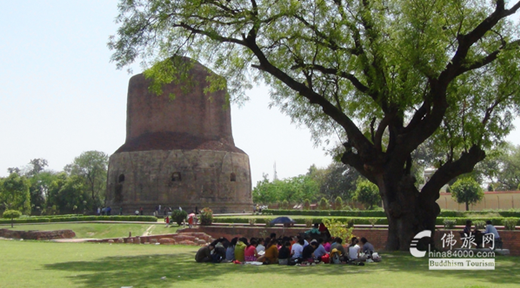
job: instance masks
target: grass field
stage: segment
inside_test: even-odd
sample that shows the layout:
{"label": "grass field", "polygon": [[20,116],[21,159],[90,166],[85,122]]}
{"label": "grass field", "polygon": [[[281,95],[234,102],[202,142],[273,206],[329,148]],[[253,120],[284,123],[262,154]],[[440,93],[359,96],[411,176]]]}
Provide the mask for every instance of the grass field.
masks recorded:
{"label": "grass field", "polygon": [[383,253],[383,262],[360,267],[347,265],[321,265],[306,267],[272,265],[264,266],[255,266],[228,264],[195,264],[194,257],[197,247],[154,245],[77,243],[59,243],[30,241],[0,240],[0,287],[122,287],[126,286],[141,287],[236,287],[244,288],[257,287],[440,287],[517,287],[520,282],[520,257],[496,257],[497,266],[495,271],[428,271],[427,258],[413,258],[407,253]]}
{"label": "grass field", "polygon": [[166,228],[164,224],[148,224],[126,223],[118,223],[116,222],[112,224],[108,223],[67,223],[57,222],[59,223],[41,224],[18,224],[11,228],[5,225],[0,227],[5,229],[24,230],[35,230],[44,231],[70,229],[76,233],[76,238],[104,238],[127,237],[130,231],[133,236],[140,236],[146,233],[153,235],[175,233],[179,226],[174,226]]}

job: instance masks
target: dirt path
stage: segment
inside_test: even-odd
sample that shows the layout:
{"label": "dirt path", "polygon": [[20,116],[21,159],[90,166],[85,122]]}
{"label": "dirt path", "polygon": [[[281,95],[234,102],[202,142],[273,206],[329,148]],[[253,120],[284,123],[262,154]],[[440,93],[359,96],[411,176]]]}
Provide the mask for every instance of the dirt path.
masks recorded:
{"label": "dirt path", "polygon": [[143,234],[142,236],[147,236],[151,235],[151,233],[155,227],[157,225],[151,225],[151,226],[147,228],[147,229]]}

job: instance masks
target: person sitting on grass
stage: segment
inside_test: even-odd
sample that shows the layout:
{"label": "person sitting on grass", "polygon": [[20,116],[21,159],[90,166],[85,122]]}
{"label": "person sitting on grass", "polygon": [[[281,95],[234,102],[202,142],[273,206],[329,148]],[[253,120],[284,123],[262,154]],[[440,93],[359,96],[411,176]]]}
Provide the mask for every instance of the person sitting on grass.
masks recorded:
{"label": "person sitting on grass", "polygon": [[219,239],[214,240],[211,244],[214,248],[214,250],[212,256],[212,262],[215,263],[220,263],[226,256],[226,246],[230,245],[229,244],[229,241],[225,238],[224,237],[220,237]]}
{"label": "person sitting on grass", "polygon": [[[317,247],[314,251],[314,259],[321,261],[321,257],[327,254],[327,252],[324,247],[323,244],[323,239],[319,238],[317,241]],[[312,240],[315,241],[316,241],[316,240]]]}
{"label": "person sitting on grass", "polygon": [[245,260],[247,262],[252,262],[257,261],[258,255],[256,251],[257,244],[257,240],[255,238],[251,238],[250,244],[247,246],[244,252]]}
{"label": "person sitting on grass", "polygon": [[338,237],[336,237],[334,241],[335,242],[331,244],[331,252],[333,248],[334,249],[337,249],[340,254],[344,256],[346,255],[345,247],[342,244],[342,239]]}
{"label": "person sitting on grass", "polygon": [[265,264],[273,264],[278,262],[279,252],[277,248],[277,241],[276,239],[272,239],[266,246],[267,248],[264,255],[259,257],[257,261],[262,262]]}
{"label": "person sitting on grass", "polygon": [[298,259],[302,257],[303,248],[304,242],[303,238],[299,237],[296,239],[298,239],[297,242],[292,245],[291,252],[291,258],[296,259]]}
{"label": "person sitting on grass", "polygon": [[267,246],[269,243],[271,239],[269,238],[264,239],[260,239],[258,240],[258,244],[256,248],[257,253],[261,255],[266,250]]}
{"label": "person sitting on grass", "polygon": [[210,244],[211,245],[205,246],[200,248],[196,254],[195,257],[196,262],[202,263],[205,262],[211,262],[212,260],[211,253],[214,249],[214,246]]}
{"label": "person sitting on grass", "polygon": [[288,261],[291,256],[291,245],[290,241],[285,241],[282,247],[280,248],[278,256],[279,258],[279,264],[282,265],[288,265]]}
{"label": "person sitting on grass", "polygon": [[235,259],[241,262],[245,262],[245,258],[244,253],[248,243],[246,238],[245,237],[241,237],[243,238],[240,238],[235,247]]}
{"label": "person sitting on grass", "polygon": [[312,240],[308,245],[304,247],[302,254],[303,261],[306,261],[310,263],[314,263],[315,256],[314,253],[318,245],[316,244],[318,244],[316,240]]}
{"label": "person sitting on grass", "polygon": [[359,252],[361,249],[359,245],[358,246],[359,241],[356,237],[352,237],[351,242],[351,243],[348,248],[348,256],[351,262],[352,261],[358,261],[359,257]]}
{"label": "person sitting on grass", "polygon": [[374,246],[370,243],[368,241],[365,237],[362,237],[360,240],[362,244],[363,245],[361,250],[367,257],[371,256],[374,252]]}
{"label": "person sitting on grass", "polygon": [[466,224],[463,230],[463,235],[461,236],[466,236],[466,237],[470,235],[472,231],[472,221],[467,219]]}
{"label": "person sitting on grass", "polygon": [[323,246],[326,252],[329,253],[331,252],[331,240],[328,236],[323,242]]}
{"label": "person sitting on grass", "polygon": [[236,237],[232,239],[229,246],[227,247],[226,252],[226,261],[230,262],[234,260],[235,260],[235,246],[236,246],[238,241],[238,237]]}

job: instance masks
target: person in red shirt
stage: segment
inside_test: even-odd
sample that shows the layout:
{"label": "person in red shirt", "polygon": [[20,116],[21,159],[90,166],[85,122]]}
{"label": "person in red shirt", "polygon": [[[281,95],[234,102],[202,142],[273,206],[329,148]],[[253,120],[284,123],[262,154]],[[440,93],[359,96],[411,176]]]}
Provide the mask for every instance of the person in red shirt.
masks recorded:
{"label": "person in red shirt", "polygon": [[252,238],[250,242],[250,243],[249,247],[248,245],[244,252],[245,260],[247,262],[257,261],[258,255],[256,249],[256,247],[258,243],[256,239]]}

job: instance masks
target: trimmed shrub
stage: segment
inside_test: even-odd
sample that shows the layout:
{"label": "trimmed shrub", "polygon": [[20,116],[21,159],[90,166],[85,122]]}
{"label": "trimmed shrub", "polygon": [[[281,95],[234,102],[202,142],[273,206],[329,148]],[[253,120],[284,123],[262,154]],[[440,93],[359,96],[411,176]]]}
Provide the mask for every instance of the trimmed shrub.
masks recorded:
{"label": "trimmed shrub", "polygon": [[209,208],[207,207],[202,209],[200,215],[201,225],[211,225],[213,222],[213,211]]}
{"label": "trimmed shrub", "polygon": [[473,221],[473,225],[474,224],[476,228],[480,230],[485,228],[486,224],[486,222],[482,220],[476,220],[478,221]]}
{"label": "trimmed shrub", "polygon": [[518,223],[518,219],[516,218],[504,218],[502,221],[503,225],[504,225],[506,230],[515,230],[516,224]]}
{"label": "trimmed shrub", "polygon": [[334,205],[334,209],[337,210],[341,210],[343,207],[343,201],[341,197],[339,195],[335,200]]}
{"label": "trimmed shrub", "polygon": [[329,210],[329,203],[327,199],[322,197],[319,202],[319,206],[320,210]]}
{"label": "trimmed shrub", "polygon": [[249,225],[254,226],[256,222],[256,218],[250,218],[249,221]]}
{"label": "trimmed shrub", "polygon": [[303,211],[297,210],[265,209],[264,212],[274,215],[291,215],[314,216],[335,216],[358,217],[387,217],[384,211],[365,210],[361,211],[349,211],[339,210],[341,211],[336,210],[330,211],[332,210],[301,210]]}
{"label": "trimmed shrub", "polygon": [[270,223],[270,222],[275,219],[271,217],[267,217],[263,219],[265,223],[266,227],[272,227],[275,226]]}
{"label": "trimmed shrub", "polygon": [[181,211],[181,210],[176,209],[172,211],[172,217],[171,215],[172,220],[178,224],[179,225],[181,225],[184,220],[188,218],[187,217],[188,213],[184,210]]}
{"label": "trimmed shrub", "polygon": [[5,210],[3,214],[3,218],[8,219],[13,219],[21,217],[22,213],[20,211],[16,210]]}
{"label": "trimmed shrub", "polygon": [[454,220],[449,219],[445,219],[443,222],[445,230],[446,229],[451,229],[449,230],[453,229],[456,223],[456,221]]}
{"label": "trimmed shrub", "polygon": [[304,221],[307,228],[308,228],[312,227],[313,221],[314,223],[313,219],[305,219]]}

